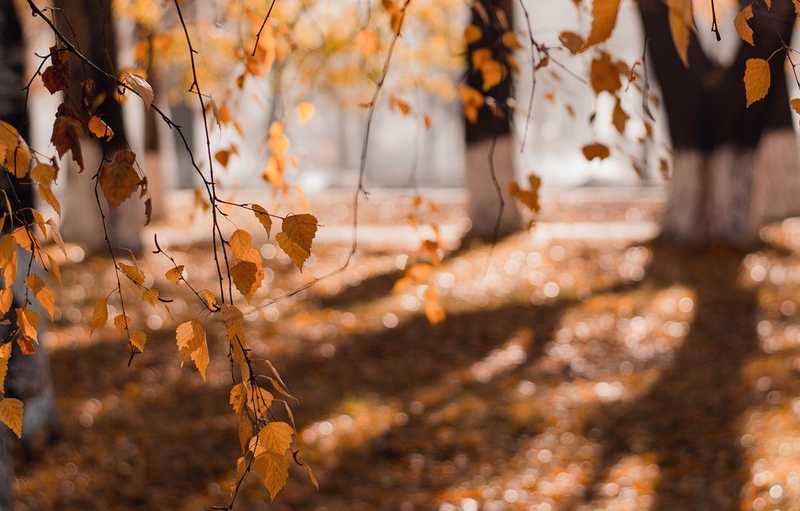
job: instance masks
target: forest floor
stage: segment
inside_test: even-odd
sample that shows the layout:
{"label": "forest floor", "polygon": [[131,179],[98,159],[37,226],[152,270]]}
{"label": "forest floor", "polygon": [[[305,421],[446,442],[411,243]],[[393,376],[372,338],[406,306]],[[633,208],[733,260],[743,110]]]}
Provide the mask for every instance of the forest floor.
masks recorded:
{"label": "forest floor", "polygon": [[[270,359],[300,402],[294,406],[300,450],[321,483],[317,492],[296,467],[274,504],[255,481],[244,485],[237,510],[411,511],[590,510],[796,510],[800,502],[800,255],[789,248],[792,237],[779,229],[773,233],[778,244],[748,253],[722,249],[688,253],[615,232],[617,222],[654,221],[659,201],[642,206],[619,202],[598,217],[594,235],[537,236],[537,227],[490,246],[476,245],[444,260],[434,276],[448,316],[435,326],[425,319],[420,289],[392,292],[408,251],[371,238],[348,269],[294,298],[259,310],[247,333],[258,356]],[[74,252],[65,268],[59,315],[46,334],[64,433],[62,441],[17,467],[18,510],[196,510],[227,503],[239,451],[235,418],[228,405],[230,375],[224,338],[210,333],[211,363],[206,384],[191,366],[182,367],[175,349],[174,325],[201,312],[196,304],[157,278],[162,294],[173,299],[168,312],[131,299],[133,312],[150,334],[146,351],[129,366],[125,341],[110,327],[90,335],[87,326],[94,298],[107,294],[114,286],[109,259]],[[313,262],[300,275],[268,241],[262,249],[268,268],[263,297],[276,296],[337,265],[350,249],[346,242],[333,240],[315,245]],[[173,240],[169,252],[187,267],[191,278],[213,289],[214,270],[207,246],[199,243],[183,246]],[[550,222],[586,221],[592,204],[548,213]],[[458,223],[460,208],[441,208],[439,221]],[[143,257],[148,268],[164,263],[149,253]],[[397,215],[409,206],[398,199]]]}

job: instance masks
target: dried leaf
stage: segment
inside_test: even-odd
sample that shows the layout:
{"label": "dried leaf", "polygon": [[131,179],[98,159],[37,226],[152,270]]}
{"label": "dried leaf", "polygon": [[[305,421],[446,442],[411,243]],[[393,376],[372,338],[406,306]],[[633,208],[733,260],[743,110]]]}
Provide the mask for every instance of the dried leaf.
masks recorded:
{"label": "dried leaf", "polygon": [[10,429],[21,439],[22,433],[24,405],[20,400],[12,398],[6,398],[1,400],[0,401],[0,421]]}
{"label": "dried leaf", "polygon": [[752,4],[749,4],[739,12],[735,18],[734,23],[737,32],[742,40],[754,46],[754,33],[748,22],[754,15]]}
{"label": "dried leaf", "polygon": [[204,381],[206,380],[206,372],[210,361],[205,329],[203,328],[202,324],[195,320],[190,320],[179,325],[176,330],[176,334],[177,346],[184,360],[192,360],[201,376]]}
{"label": "dried leaf", "polygon": [[145,332],[138,330],[132,330],[129,340],[132,345],[140,352],[143,352],[147,340],[147,336]]}
{"label": "dried leaf", "polygon": [[4,166],[11,174],[19,178],[26,176],[29,171],[31,160],[31,154],[27,144],[15,128],[6,122],[0,121],[0,148],[4,149],[0,154],[0,165]]}
{"label": "dried leaf", "polygon": [[769,64],[767,60],[758,58],[751,58],[746,60],[746,66],[744,79],[747,107],[767,96],[771,83],[771,74]]}
{"label": "dried leaf", "polygon": [[5,383],[9,362],[12,355],[13,347],[12,342],[5,342],[0,348],[0,393],[5,393]]}
{"label": "dried leaf", "polygon": [[530,186],[530,190],[523,190],[516,182],[512,182],[509,186],[509,190],[510,194],[521,202],[533,213],[538,213],[540,210],[539,195],[539,191],[541,184],[541,180],[536,174],[530,174],[528,178]]}
{"label": "dried leaf", "polygon": [[252,208],[255,215],[258,220],[265,229],[267,234],[267,238],[269,238],[271,233],[272,224],[272,220],[268,213],[266,209],[261,206],[257,204],[252,204]]}
{"label": "dried leaf", "polygon": [[118,265],[119,269],[133,282],[138,285],[143,285],[145,278],[144,274],[137,266],[119,262]]}
{"label": "dried leaf", "polygon": [[180,280],[182,276],[184,269],[184,265],[178,265],[169,270],[165,273],[165,277],[170,283],[177,284]]}
{"label": "dried leaf", "polygon": [[120,80],[123,83],[139,96],[140,96],[146,108],[149,109],[153,101],[154,97],[152,86],[143,77],[130,73],[122,73]]}
{"label": "dried leaf", "polygon": [[92,317],[90,324],[90,336],[96,330],[106,325],[108,318],[108,306],[106,298],[101,298],[96,300]]}
{"label": "dried leaf", "polygon": [[126,150],[120,150],[114,156],[113,160],[102,165],[99,179],[101,188],[110,205],[114,208],[118,207],[133,194],[136,189],[140,186],[142,182],[134,168],[134,164],[136,156],[132,151]]}
{"label": "dried leaf", "polygon": [[298,269],[302,271],[303,264],[310,255],[311,246],[317,230],[317,220],[312,214],[301,214],[297,215],[289,215],[283,220],[281,232],[276,235],[276,240],[281,248],[291,259]]}
{"label": "dried leaf", "polygon": [[108,141],[112,139],[114,134],[113,130],[99,117],[95,115],[90,118],[88,122],[88,127],[90,132],[96,137],[100,139],[104,139]]}

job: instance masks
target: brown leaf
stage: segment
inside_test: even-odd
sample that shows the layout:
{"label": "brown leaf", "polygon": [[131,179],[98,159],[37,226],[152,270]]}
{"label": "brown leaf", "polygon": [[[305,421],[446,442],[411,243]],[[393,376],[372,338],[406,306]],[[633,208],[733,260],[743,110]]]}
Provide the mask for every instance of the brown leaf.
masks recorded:
{"label": "brown leaf", "polygon": [[261,206],[257,204],[252,204],[252,208],[255,215],[258,220],[264,228],[267,234],[267,238],[269,238],[271,233],[272,224],[272,220],[268,213],[266,209]]}
{"label": "brown leaf", "polygon": [[92,317],[90,324],[90,336],[96,330],[106,325],[108,318],[108,306],[107,301],[104,297],[100,299],[96,300]]}
{"label": "brown leaf", "polygon": [[767,60],[758,58],[751,58],[746,60],[746,66],[744,79],[747,107],[767,96],[771,83],[771,74],[769,64]]}
{"label": "brown leaf", "polygon": [[22,432],[24,409],[24,404],[20,400],[12,398],[7,398],[0,400],[0,422],[4,423],[9,428],[21,439]]}
{"label": "brown leaf", "polygon": [[281,248],[291,259],[301,272],[304,263],[310,255],[312,243],[317,230],[317,220],[312,214],[300,214],[298,215],[289,215],[283,220],[281,232],[276,235],[276,240]]}
{"label": "brown leaf", "polygon": [[749,4],[739,12],[735,18],[734,23],[737,32],[742,40],[748,43],[752,46],[754,46],[753,30],[747,22],[754,17],[752,4]]}
{"label": "brown leaf", "polygon": [[176,330],[177,347],[184,360],[192,360],[201,376],[204,381],[206,380],[206,372],[210,361],[206,337],[206,333],[201,323],[195,320],[190,320],[179,325]]}
{"label": "brown leaf", "polygon": [[81,122],[74,116],[66,105],[63,104],[59,107],[56,119],[53,125],[53,129],[51,137],[51,140],[61,158],[67,151],[71,151],[73,159],[77,164],[82,172],[84,169],[84,163],[80,143],[80,138],[83,132]]}
{"label": "brown leaf", "polygon": [[102,165],[99,179],[101,188],[110,205],[114,208],[118,207],[133,194],[140,185],[141,181],[133,166],[137,156],[131,151],[127,150],[119,150],[114,156],[113,160]]}
{"label": "brown leaf", "polygon": [[113,130],[98,116],[95,115],[89,118],[88,125],[89,131],[96,137],[100,139],[104,139],[108,141],[112,139],[114,134]]}

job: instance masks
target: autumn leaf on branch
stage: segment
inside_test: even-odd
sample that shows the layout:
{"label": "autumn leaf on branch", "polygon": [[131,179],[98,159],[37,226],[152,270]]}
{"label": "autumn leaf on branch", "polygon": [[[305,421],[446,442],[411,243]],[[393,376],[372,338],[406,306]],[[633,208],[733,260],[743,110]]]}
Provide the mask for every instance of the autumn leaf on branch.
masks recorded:
{"label": "autumn leaf on branch", "polygon": [[210,361],[205,330],[201,323],[195,320],[190,320],[179,325],[176,330],[176,336],[177,346],[184,361],[193,361],[203,380],[206,381],[206,372]]}
{"label": "autumn leaf on branch", "polygon": [[318,223],[316,217],[310,214],[300,214],[298,215],[289,215],[283,220],[281,232],[276,235],[276,240],[281,248],[290,258],[298,269],[302,271],[303,265],[310,255],[312,243],[316,233]]}
{"label": "autumn leaf on branch", "polygon": [[746,61],[744,80],[747,107],[767,96],[771,83],[771,73],[768,60],[757,58],[751,58]]}
{"label": "autumn leaf on branch", "polygon": [[133,166],[137,157],[132,151],[126,150],[121,150],[116,152],[113,158],[110,162],[106,162],[101,166],[99,180],[102,191],[112,208],[117,208],[135,192],[137,188],[141,186],[142,181]]}

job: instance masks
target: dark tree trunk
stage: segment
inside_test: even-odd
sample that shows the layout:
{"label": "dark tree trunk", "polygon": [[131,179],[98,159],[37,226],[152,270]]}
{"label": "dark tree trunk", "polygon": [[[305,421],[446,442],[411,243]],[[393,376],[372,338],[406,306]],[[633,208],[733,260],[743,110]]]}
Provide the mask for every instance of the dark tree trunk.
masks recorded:
{"label": "dark tree trunk", "polygon": [[[475,122],[465,119],[466,129],[465,181],[467,187],[472,236],[489,239],[496,234],[503,235],[521,229],[521,220],[515,203],[508,198],[508,186],[515,179],[514,151],[511,133],[511,110],[508,103],[512,93],[513,80],[508,62],[511,52],[501,41],[503,33],[513,30],[513,5],[511,0],[478,0],[471,9],[471,24],[479,27],[482,37],[468,45],[467,58],[466,84],[485,95],[484,105],[480,108]],[[473,65],[472,52],[482,48],[491,50],[492,58],[503,64],[504,72],[501,82],[487,91],[484,90],[482,72]],[[498,188],[505,201],[505,206],[499,221],[501,199],[498,195]]]}
{"label": "dark tree trunk", "polygon": [[[781,219],[798,212],[797,199],[800,187],[796,139],[792,128],[784,64],[783,41],[790,42],[795,16],[791,0],[775,0],[771,9],[758,2],[753,3],[755,17],[749,21],[755,32],[755,47],[741,42],[734,60],[728,67],[713,61],[703,50],[695,34],[691,35],[689,50],[689,69],[685,68],[674,47],[670,30],[666,3],[660,0],[642,0],[638,3],[650,51],[650,62],[660,83],[674,152],[673,167],[668,204],[663,220],[663,236],[682,242],[696,243],[715,242],[748,244],[757,240],[759,228],[766,222]],[[766,98],[747,107],[743,79],[745,63],[749,58],[767,58],[779,50],[770,60],[772,85]]]}
{"label": "dark tree trunk", "polygon": [[[76,110],[80,110],[82,85],[85,80],[93,80],[97,93],[104,93],[106,99],[95,112],[113,129],[114,135],[110,141],[101,141],[89,135],[81,140],[87,173],[79,175],[75,167],[67,175],[69,192],[64,203],[64,220],[62,227],[64,238],[84,245],[91,251],[102,251],[106,249],[100,216],[95,207],[86,207],[95,202],[94,183],[90,178],[99,167],[102,157],[111,158],[116,150],[128,148],[129,144],[123,119],[123,109],[115,99],[116,82],[85,65],[76,58],[71,58],[70,63],[70,82],[64,100]],[[117,40],[111,0],[54,0],[55,20],[61,31],[91,60],[110,75],[117,75]],[[119,208],[110,212],[109,227],[114,241],[115,249],[141,251],[140,233],[145,221],[143,205],[135,204],[136,198],[131,198]]]}

